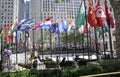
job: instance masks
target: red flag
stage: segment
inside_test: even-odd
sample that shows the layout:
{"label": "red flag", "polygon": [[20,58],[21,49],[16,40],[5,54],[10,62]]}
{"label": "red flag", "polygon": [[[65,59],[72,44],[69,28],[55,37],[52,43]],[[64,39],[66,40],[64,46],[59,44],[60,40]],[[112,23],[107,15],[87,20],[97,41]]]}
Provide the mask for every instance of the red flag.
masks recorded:
{"label": "red flag", "polygon": [[84,26],[83,31],[83,33],[87,33],[90,29],[90,25],[91,24],[87,23],[88,24],[86,28],[86,26]]}
{"label": "red flag", "polygon": [[102,6],[100,2],[100,0],[98,0],[97,6],[96,9],[96,14],[97,22],[97,26],[100,27],[104,26],[104,25],[106,21],[106,17]]}
{"label": "red flag", "polygon": [[50,21],[52,19],[50,18],[46,18],[45,21]]}
{"label": "red flag", "polygon": [[111,25],[112,28],[114,28],[115,24],[113,17],[113,16],[110,11],[107,4],[107,1],[105,0],[105,5],[106,17],[107,22]]}
{"label": "red flag", "polygon": [[89,4],[88,17],[88,24],[89,22],[90,26],[95,27],[97,26],[97,21],[95,11],[93,5],[92,0],[90,0]]}

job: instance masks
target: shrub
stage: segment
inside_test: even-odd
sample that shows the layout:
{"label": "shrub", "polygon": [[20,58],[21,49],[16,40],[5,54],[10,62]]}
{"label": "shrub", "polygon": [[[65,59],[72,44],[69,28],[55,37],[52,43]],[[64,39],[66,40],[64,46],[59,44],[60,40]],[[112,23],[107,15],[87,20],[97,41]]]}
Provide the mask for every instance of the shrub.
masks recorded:
{"label": "shrub", "polygon": [[104,69],[104,72],[111,72],[120,71],[120,60],[105,60],[100,62],[100,66]]}

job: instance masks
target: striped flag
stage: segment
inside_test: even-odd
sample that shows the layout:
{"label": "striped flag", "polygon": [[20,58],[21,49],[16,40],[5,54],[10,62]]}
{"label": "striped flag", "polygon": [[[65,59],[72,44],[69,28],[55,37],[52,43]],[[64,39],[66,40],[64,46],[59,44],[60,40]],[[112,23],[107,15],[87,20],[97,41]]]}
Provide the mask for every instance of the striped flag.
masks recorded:
{"label": "striped flag", "polygon": [[12,34],[12,30],[16,27],[18,19],[17,17],[13,22],[11,28],[8,32],[9,35]]}
{"label": "striped flag", "polygon": [[51,18],[46,18],[43,23],[42,28],[46,28],[49,29],[52,23],[51,20]]}
{"label": "striped flag", "polygon": [[75,20],[72,20],[69,25],[68,30],[69,32],[71,30],[74,25],[75,27]]}

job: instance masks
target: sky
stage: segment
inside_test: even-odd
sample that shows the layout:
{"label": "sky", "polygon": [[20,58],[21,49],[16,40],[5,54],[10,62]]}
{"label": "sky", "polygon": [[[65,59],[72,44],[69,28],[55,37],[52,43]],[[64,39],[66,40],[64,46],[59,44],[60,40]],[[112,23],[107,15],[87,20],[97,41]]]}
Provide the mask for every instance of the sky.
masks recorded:
{"label": "sky", "polygon": [[27,1],[31,1],[29,0],[23,0],[26,2]]}

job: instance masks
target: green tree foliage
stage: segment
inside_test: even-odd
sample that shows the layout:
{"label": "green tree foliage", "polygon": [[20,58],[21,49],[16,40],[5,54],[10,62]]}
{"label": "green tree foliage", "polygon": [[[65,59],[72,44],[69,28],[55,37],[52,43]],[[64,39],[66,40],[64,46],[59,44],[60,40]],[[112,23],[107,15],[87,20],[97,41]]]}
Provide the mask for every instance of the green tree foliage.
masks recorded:
{"label": "green tree foliage", "polygon": [[61,1],[59,0],[55,0],[56,3],[59,3]]}
{"label": "green tree foliage", "polygon": [[[70,43],[78,42],[79,44],[82,40],[82,35],[80,33],[76,33],[76,37],[74,34],[75,33],[69,33],[71,34],[67,34],[67,42]],[[61,37],[62,42],[65,43],[66,43],[66,33],[63,33],[63,35]]]}

